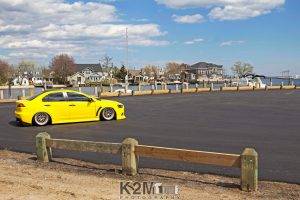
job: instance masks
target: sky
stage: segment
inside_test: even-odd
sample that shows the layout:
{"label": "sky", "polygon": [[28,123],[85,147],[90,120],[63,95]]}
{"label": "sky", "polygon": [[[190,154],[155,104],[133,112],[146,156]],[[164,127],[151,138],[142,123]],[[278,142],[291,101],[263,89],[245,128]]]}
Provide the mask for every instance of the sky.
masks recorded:
{"label": "sky", "polygon": [[247,62],[253,65],[256,73],[268,75],[280,75],[283,70],[290,70],[291,74],[300,74],[300,0],[294,0],[96,0],[92,1],[62,0],[0,0],[0,58],[14,64],[24,60],[32,60],[41,65],[48,66],[54,55],[65,53],[72,55],[77,63],[98,63],[101,58],[106,55],[112,57],[115,65],[126,64],[126,49],[125,30],[128,29],[129,54],[128,58],[130,68],[138,69],[144,65],[151,64],[162,66],[171,61],[180,62],[191,64],[201,61],[223,65],[227,73],[230,73],[230,67],[237,61]]}

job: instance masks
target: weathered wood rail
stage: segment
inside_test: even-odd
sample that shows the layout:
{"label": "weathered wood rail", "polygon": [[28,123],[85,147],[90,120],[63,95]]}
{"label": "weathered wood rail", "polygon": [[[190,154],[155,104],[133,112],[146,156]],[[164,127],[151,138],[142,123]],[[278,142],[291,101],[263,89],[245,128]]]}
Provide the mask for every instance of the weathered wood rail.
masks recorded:
{"label": "weathered wood rail", "polygon": [[142,145],[138,144],[138,141],[132,138],[127,138],[121,143],[96,142],[76,140],[56,139],[52,139],[48,133],[44,132],[38,134],[36,137],[36,144],[37,160],[43,162],[48,162],[52,160],[52,148],[59,149],[77,151],[83,151],[114,154],[120,154],[122,158],[122,174],[135,175],[138,173],[138,163],[139,157],[149,157],[159,159],[179,161],[201,164],[213,165],[227,167],[234,167],[242,169],[240,178],[241,182],[241,189],[244,191],[256,191],[258,186],[258,154],[253,148],[246,148],[241,155],[237,154],[231,154],[211,152],[162,147]]}
{"label": "weathered wood rail", "polygon": [[178,161],[182,161],[201,164],[205,164],[221,166],[230,167],[240,167],[240,155],[236,154],[228,154],[211,152],[199,151],[180,149],[172,148],[168,148],[152,146],[141,145],[137,145],[135,148],[135,152],[138,156],[149,157],[160,159],[173,160]]}

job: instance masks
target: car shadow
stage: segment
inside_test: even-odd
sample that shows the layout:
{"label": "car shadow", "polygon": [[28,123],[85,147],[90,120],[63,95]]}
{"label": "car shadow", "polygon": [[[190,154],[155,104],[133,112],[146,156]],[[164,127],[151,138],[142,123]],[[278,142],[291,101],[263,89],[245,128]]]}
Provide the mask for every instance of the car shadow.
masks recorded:
{"label": "car shadow", "polygon": [[21,127],[28,127],[29,125],[22,124],[18,122],[13,120],[14,121],[10,121],[8,124],[11,126],[23,128]]}

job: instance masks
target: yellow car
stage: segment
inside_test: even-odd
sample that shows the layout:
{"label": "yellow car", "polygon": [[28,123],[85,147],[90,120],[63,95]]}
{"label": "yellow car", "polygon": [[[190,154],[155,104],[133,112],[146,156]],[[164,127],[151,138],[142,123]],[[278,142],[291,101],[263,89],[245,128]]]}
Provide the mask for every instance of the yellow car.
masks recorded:
{"label": "yellow car", "polygon": [[15,114],[17,121],[23,124],[30,124],[34,125],[43,126],[48,124],[52,124],[76,122],[94,121],[103,120],[114,120],[112,119],[120,120],[126,118],[125,113],[125,109],[123,104],[116,101],[113,101],[101,99],[99,100],[93,97],[77,91],[61,89],[62,90],[47,90],[35,96],[29,98],[25,100],[20,100],[16,102],[16,109]]}

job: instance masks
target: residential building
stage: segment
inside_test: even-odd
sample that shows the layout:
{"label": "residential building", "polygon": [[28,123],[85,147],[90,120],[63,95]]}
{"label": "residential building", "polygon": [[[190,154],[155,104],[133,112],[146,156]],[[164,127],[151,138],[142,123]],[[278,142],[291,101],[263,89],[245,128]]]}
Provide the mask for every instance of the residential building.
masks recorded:
{"label": "residential building", "polygon": [[199,62],[192,65],[188,66],[187,65],[186,71],[185,69],[183,74],[182,72],[182,78],[191,81],[189,80],[207,79],[211,78],[215,79],[222,78],[223,76],[223,67],[222,65],[218,65],[211,63],[201,62]]}
{"label": "residential building", "polygon": [[75,86],[88,84],[91,83],[98,83],[104,80],[109,75],[108,72],[105,72],[100,64],[77,64],[75,65],[76,73],[68,77],[67,79],[69,83]]}

